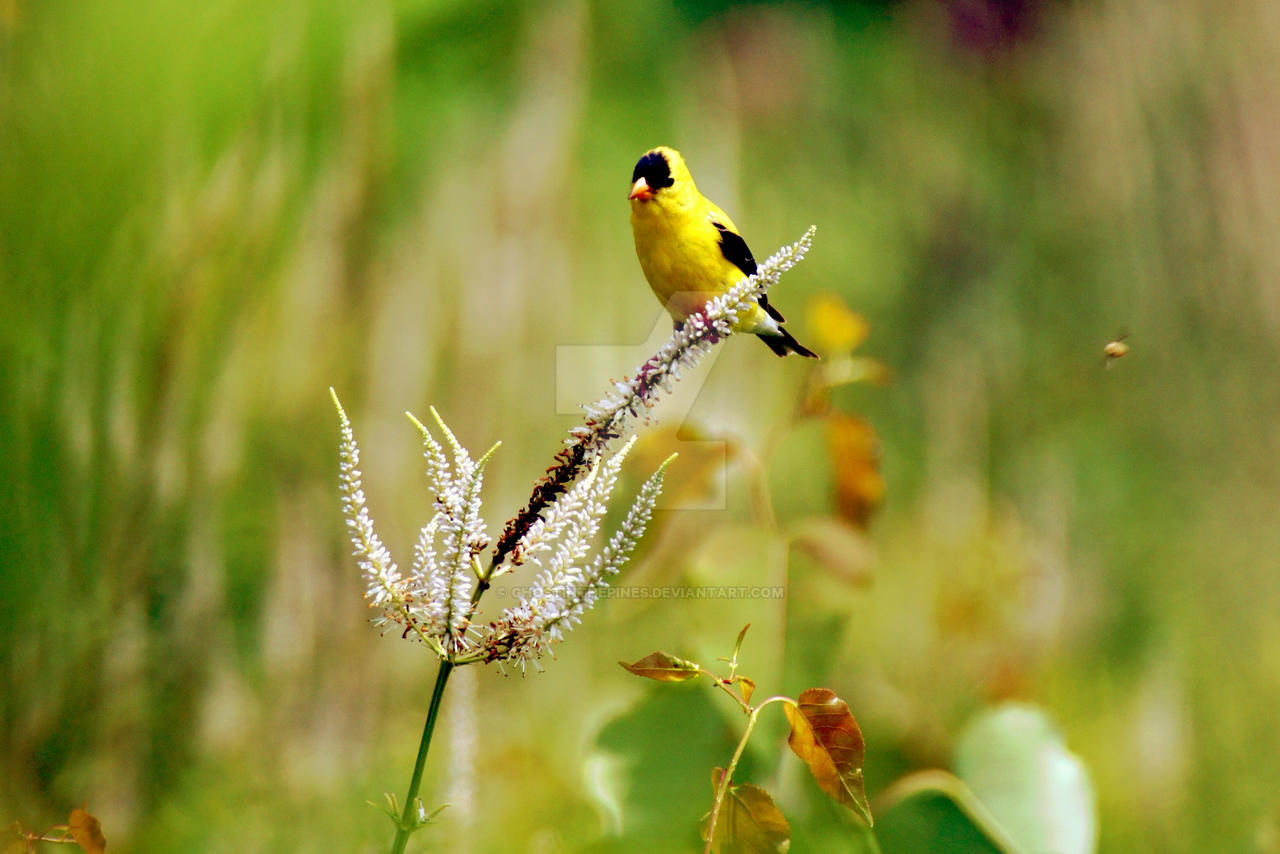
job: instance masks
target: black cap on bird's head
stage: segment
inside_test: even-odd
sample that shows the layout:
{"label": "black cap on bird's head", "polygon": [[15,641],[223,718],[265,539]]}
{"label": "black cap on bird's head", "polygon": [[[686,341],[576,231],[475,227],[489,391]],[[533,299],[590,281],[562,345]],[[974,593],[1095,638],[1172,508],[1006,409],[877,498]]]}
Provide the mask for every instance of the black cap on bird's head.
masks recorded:
{"label": "black cap on bird's head", "polygon": [[670,187],[674,184],[671,164],[668,153],[680,156],[671,149],[657,148],[648,152],[640,158],[635,167],[632,179],[633,183],[629,199],[642,201],[652,199],[658,190]]}

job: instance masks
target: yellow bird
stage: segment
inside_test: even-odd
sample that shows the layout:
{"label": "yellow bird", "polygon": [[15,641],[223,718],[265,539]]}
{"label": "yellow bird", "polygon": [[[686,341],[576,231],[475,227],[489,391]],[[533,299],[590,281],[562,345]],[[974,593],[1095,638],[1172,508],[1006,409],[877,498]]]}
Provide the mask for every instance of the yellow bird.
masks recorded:
{"label": "yellow bird", "polygon": [[[668,147],[658,147],[644,154],[635,165],[630,193],[631,221],[638,258],[651,288],[678,325],[715,296],[725,292],[744,278],[756,272],[757,266],[747,245],[730,218],[698,190],[680,153]],[[736,331],[755,333],[779,357],[792,352],[817,359],[816,354],[802,345],[782,326],[784,316],[761,295],[758,307],[736,324]]]}

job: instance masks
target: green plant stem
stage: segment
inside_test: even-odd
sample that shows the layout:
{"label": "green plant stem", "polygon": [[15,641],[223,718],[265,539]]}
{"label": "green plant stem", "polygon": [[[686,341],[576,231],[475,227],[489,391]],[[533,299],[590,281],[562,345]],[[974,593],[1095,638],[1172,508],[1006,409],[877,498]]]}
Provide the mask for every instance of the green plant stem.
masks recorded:
{"label": "green plant stem", "polygon": [[717,787],[712,809],[707,827],[706,842],[703,854],[711,854],[715,835],[715,829],[728,788],[734,772],[756,723],[760,709],[756,708],[750,712],[747,725],[727,768],[723,773]]}
{"label": "green plant stem", "polygon": [[442,659],[433,691],[410,785],[405,799],[404,808],[394,842],[391,850],[392,854],[403,854],[410,834],[417,826],[417,817],[414,812],[428,752],[447,681],[454,667],[454,663]]}
{"label": "green plant stem", "polygon": [[768,705],[778,702],[795,703],[791,698],[782,696],[771,697],[753,708],[739,697],[731,690],[716,680],[716,684],[740,702],[748,713],[748,723],[728,767],[722,775],[717,788],[712,809],[707,827],[706,843],[703,854],[711,854],[715,830],[721,808],[734,772],[756,723],[760,712]]}
{"label": "green plant stem", "polygon": [[713,685],[726,693],[736,701],[742,708],[745,714],[750,716],[754,711],[748,702],[722,679],[712,672],[699,668],[698,672],[706,676],[711,680]]}

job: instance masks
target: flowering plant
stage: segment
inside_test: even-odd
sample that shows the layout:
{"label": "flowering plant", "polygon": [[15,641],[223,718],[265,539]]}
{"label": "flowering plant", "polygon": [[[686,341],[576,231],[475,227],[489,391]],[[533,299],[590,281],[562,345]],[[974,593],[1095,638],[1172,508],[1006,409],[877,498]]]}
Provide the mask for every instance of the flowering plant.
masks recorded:
{"label": "flowering plant", "polygon": [[[490,544],[481,510],[482,473],[498,444],[474,460],[433,408],[430,415],[443,444],[432,430],[410,415],[423,438],[427,477],[435,496],[432,515],[421,530],[408,571],[403,573],[377,534],[362,486],[358,447],[350,421],[335,392],[330,390],[340,420],[340,488],[343,510],[354,552],[366,582],[366,600],[378,612],[371,622],[380,627],[401,626],[405,637],[425,643],[441,661],[404,809],[389,794],[387,811],[398,828],[392,854],[403,853],[409,834],[431,821],[417,794],[447,679],[455,667],[478,662],[540,667],[538,662],[583,617],[628,559],[643,534],[660,493],[669,457],[644,483],[619,527],[592,558],[592,545],[634,436],[613,454],[608,447],[716,343],[732,334],[736,322],[808,251],[815,228],[811,227],[796,243],[784,247],[758,266],[758,270],[678,324],[666,344],[602,398],[586,406],[586,422],[574,428],[546,474],[536,482],[527,505],[507,522],[485,561]],[[528,560],[542,567],[524,597],[487,624],[480,619],[479,601],[497,576],[513,571]]]}

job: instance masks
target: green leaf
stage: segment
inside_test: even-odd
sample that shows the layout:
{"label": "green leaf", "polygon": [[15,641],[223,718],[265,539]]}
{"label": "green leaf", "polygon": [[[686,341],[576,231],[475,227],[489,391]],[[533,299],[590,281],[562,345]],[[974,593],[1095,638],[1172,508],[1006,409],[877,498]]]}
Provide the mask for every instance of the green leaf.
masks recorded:
{"label": "green leaf", "polygon": [[[698,826],[711,800],[707,792],[708,770],[731,754],[737,739],[719,716],[719,708],[732,705],[718,691],[696,690],[697,685],[665,685],[638,692],[632,704],[603,726],[594,744],[601,760],[607,762],[613,778],[591,782],[615,806],[619,836],[610,838],[609,844],[583,846],[583,854],[647,854],[680,850],[685,841],[703,851],[697,840]],[[741,779],[758,779],[755,775],[767,773],[748,751],[739,764]],[[741,725],[742,713],[739,708],[737,724]]]}
{"label": "green leaf", "polygon": [[413,818],[414,824],[413,830],[418,829],[432,823],[437,816],[451,805],[447,803],[441,805],[428,814],[426,811],[421,799],[415,799],[417,809]]}
{"label": "green leaf", "polygon": [[663,682],[683,682],[699,675],[699,665],[662,652],[655,652],[631,664],[619,662],[621,666],[635,675]]}
{"label": "green leaf", "polygon": [[958,776],[963,779],[1021,850],[1029,852],[1053,851],[1057,854],[1092,854],[1097,845],[1097,817],[1094,792],[1085,764],[1067,749],[1060,735],[1042,710],[1025,704],[1008,704],[980,713],[963,732],[957,744],[955,765]]}
{"label": "green leaf", "polygon": [[[755,785],[745,783],[738,785],[731,785],[727,791],[717,819],[711,851],[721,854],[784,854],[790,847],[790,826],[767,791]],[[724,769],[716,768],[712,775],[713,789],[717,789]],[[702,837],[706,841],[710,814],[704,817]]]}
{"label": "green leaf", "polygon": [[368,804],[378,809],[389,817],[393,824],[398,828],[400,827],[401,811],[399,807],[397,795],[389,792],[385,792],[384,797],[386,804],[380,805],[372,801],[367,801]]}
{"label": "green leaf", "polygon": [[881,795],[880,819],[875,829],[883,854],[933,854],[940,851],[949,854],[1022,854],[963,782],[950,773],[938,769],[913,773],[900,779]]}
{"label": "green leaf", "polygon": [[827,688],[811,688],[803,692],[796,703],[786,703],[783,708],[792,727],[787,744],[807,765],[821,789],[839,803],[850,808],[871,827],[873,821],[865,790],[862,769],[865,753],[865,745],[861,731],[847,704]]}
{"label": "green leaf", "polygon": [[732,652],[731,659],[734,662],[738,661],[736,660],[746,634],[749,629],[751,624],[747,623],[741,630],[738,635]]}

